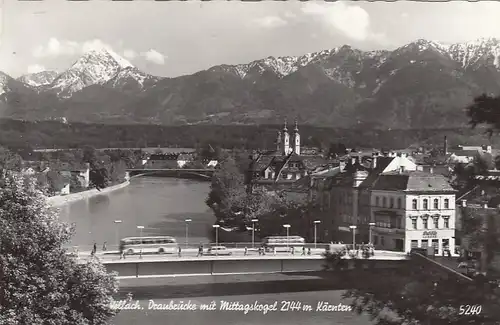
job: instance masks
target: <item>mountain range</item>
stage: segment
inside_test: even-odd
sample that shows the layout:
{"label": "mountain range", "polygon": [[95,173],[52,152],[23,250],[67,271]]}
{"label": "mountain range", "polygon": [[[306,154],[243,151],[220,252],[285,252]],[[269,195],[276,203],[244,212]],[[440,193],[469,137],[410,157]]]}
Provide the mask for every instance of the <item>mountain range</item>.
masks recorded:
{"label": "mountain range", "polygon": [[480,93],[497,93],[500,88],[500,40],[489,38],[469,42],[447,45],[421,39],[391,51],[363,51],[345,46],[295,57],[270,57],[239,65],[220,65],[189,75],[172,78],[157,77],[142,72],[126,60],[110,50],[88,51],[63,73],[46,71],[14,78],[0,71],[0,117],[27,120],[58,120],[95,123],[139,123],[171,125],[208,123],[215,124],[229,124],[280,123],[284,118],[295,119],[302,123],[336,127],[415,128],[446,128],[463,126],[466,122],[464,108]]}

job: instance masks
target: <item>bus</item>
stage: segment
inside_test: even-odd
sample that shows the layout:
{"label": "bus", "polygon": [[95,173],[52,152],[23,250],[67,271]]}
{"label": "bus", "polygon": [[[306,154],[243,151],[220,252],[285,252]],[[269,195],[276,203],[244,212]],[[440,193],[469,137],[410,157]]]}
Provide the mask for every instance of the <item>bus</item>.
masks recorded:
{"label": "bus", "polygon": [[129,254],[131,255],[140,253],[142,250],[142,253],[176,253],[178,249],[178,244],[175,238],[170,236],[154,236],[152,237],[129,237],[121,239],[119,249],[121,253]]}
{"label": "bus", "polygon": [[287,251],[293,247],[296,249],[302,249],[305,244],[305,239],[300,236],[270,236],[264,238],[262,242],[263,246],[266,251],[274,251],[275,248],[277,252],[278,251]]}

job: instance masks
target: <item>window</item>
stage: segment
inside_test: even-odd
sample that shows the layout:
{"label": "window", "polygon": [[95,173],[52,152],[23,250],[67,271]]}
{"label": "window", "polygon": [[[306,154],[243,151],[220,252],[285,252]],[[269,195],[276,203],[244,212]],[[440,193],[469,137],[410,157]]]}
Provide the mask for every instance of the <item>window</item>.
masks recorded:
{"label": "window", "polygon": [[380,201],[378,195],[375,199],[375,206],[379,206],[380,205]]}
{"label": "window", "polygon": [[412,219],[412,227],[413,229],[417,229],[417,219]]}
{"label": "window", "polygon": [[437,217],[433,219],[434,227],[436,229],[440,228],[439,227],[439,217],[438,219]]}
{"label": "window", "polygon": [[439,209],[439,202],[437,198],[435,198],[433,202],[433,207],[435,210]]}
{"label": "window", "polygon": [[444,218],[444,228],[449,228],[449,218]]}
{"label": "window", "polygon": [[424,229],[428,229],[428,220],[427,219],[423,219],[423,227]]}
{"label": "window", "polygon": [[390,200],[390,208],[393,208],[394,206],[394,198],[391,197]]}
{"label": "window", "polygon": [[386,207],[386,199],[384,196],[382,199],[382,207]]}
{"label": "window", "polygon": [[412,202],[412,208],[413,210],[417,210],[417,199],[413,199]]}
{"label": "window", "polygon": [[397,203],[398,209],[401,209],[402,207],[402,199],[400,198],[398,198]]}
{"label": "window", "polygon": [[429,200],[425,199],[423,201],[423,208],[424,210],[428,210],[428,201]]}
{"label": "window", "polygon": [[449,199],[445,199],[444,202],[444,209],[449,209]]}

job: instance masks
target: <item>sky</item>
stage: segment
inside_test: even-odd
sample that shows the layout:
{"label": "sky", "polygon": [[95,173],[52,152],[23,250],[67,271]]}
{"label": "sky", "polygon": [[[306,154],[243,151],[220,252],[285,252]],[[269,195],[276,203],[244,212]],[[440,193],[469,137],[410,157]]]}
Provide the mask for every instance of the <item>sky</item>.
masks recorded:
{"label": "sky", "polygon": [[462,1],[441,3],[409,2],[337,2],[333,3],[285,1],[275,2],[197,2],[158,2],[139,0],[123,2],[96,0],[81,2],[62,0],[30,1],[4,0],[1,11],[0,52],[0,70],[14,77],[44,70],[65,71],[87,50],[98,48],[112,49],[143,71],[154,75],[172,77],[193,73],[220,64],[240,64],[271,56],[295,56],[345,45],[364,50],[393,49],[421,38],[449,43],[469,41],[484,37],[500,37],[500,2],[468,2]]}

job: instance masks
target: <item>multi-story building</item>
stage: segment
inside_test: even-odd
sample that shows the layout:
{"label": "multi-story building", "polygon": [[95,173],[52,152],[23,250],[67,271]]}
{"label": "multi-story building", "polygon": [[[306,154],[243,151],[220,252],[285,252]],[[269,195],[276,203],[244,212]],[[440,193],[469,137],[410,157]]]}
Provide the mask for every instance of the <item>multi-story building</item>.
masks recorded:
{"label": "multi-story building", "polygon": [[375,153],[370,157],[353,156],[344,169],[335,176],[332,177],[327,181],[328,185],[323,189],[329,193],[329,200],[324,203],[327,213],[324,222],[324,230],[328,232],[331,240],[349,242],[352,240],[352,231],[349,227],[355,225],[357,234],[357,242],[369,242],[369,225],[371,218],[371,187],[380,174],[396,170],[417,170],[417,165],[405,154],[396,154],[390,153],[386,156],[381,156]]}
{"label": "multi-story building", "polygon": [[442,254],[444,249],[450,249],[453,253],[455,246],[455,191],[443,175],[420,171],[404,171],[400,170],[381,173],[375,180],[371,189],[371,222],[376,223],[372,228],[373,244],[380,249],[404,251],[408,252],[414,247],[434,247],[436,254]]}

